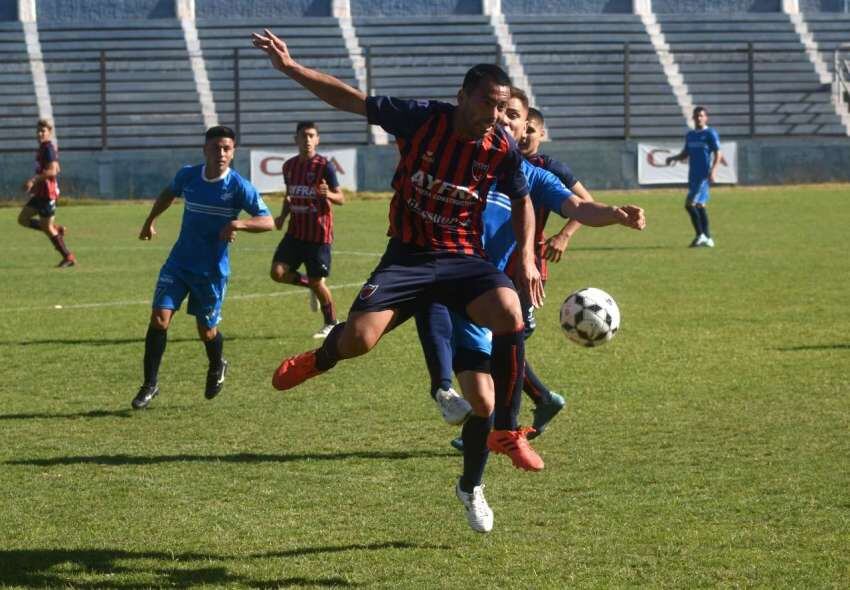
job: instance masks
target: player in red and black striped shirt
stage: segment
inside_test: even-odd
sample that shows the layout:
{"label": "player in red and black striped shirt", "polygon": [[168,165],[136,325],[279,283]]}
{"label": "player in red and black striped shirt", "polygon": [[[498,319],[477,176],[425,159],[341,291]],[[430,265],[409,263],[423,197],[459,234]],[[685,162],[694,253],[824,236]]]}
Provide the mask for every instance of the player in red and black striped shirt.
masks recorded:
{"label": "player in red and black striped shirt", "polygon": [[51,241],[54,247],[63,257],[57,267],[64,268],[74,266],[77,260],[64,243],[65,226],[54,224],[56,205],[59,196],[58,177],[60,170],[58,158],[58,151],[51,140],[53,131],[50,121],[43,119],[37,122],[37,135],[39,146],[36,156],[35,174],[24,183],[23,189],[30,197],[18,216],[18,223],[24,227],[44,232]]}
{"label": "player in red and black striped shirt", "polygon": [[[272,279],[278,282],[307,287],[311,292],[311,305],[315,302],[322,311],[325,325],[313,338],[325,338],[337,322],[334,302],[324,279],[329,276],[331,265],[331,247],[333,240],[333,217],[331,205],[342,205],[345,197],[339,187],[333,164],[315,152],[320,140],[317,125],[313,122],[304,121],[297,124],[295,138],[300,154],[283,163],[283,175],[287,190],[281,215],[274,220],[278,230],[282,227],[286,216],[290,217],[288,228],[274,255],[270,274]],[[305,265],[306,277],[297,272],[301,264]]]}
{"label": "player in red and black striped shirt", "polygon": [[[333,329],[321,348],[285,359],[272,377],[274,387],[287,390],[333,367],[340,360],[365,354],[389,331],[435,300],[493,330],[493,379],[496,396],[495,408],[478,408],[463,428],[475,429],[476,444],[466,446],[464,464],[489,450],[509,455],[516,468],[540,470],[544,464],[518,427],[510,409],[520,401],[524,360],[523,323],[518,294],[510,280],[484,257],[481,242],[481,215],[490,185],[496,184],[511,199],[512,217],[521,257],[516,278],[518,286],[535,306],[540,304],[543,294],[539,273],[533,259],[533,212],[521,166],[522,157],[512,137],[496,123],[510,98],[510,80],[500,68],[485,63],[468,70],[457,96],[457,106],[439,102],[401,100],[388,97],[371,97],[335,78],[295,62],[284,42],[268,31],[253,36],[253,45],[268,54],[273,66],[333,107],[364,116],[395,136],[401,156],[392,184],[395,193],[390,208],[389,244],[381,262],[364,285],[346,321]],[[480,492],[458,487],[457,491],[468,510]],[[489,414],[494,410],[494,430],[490,432]]]}

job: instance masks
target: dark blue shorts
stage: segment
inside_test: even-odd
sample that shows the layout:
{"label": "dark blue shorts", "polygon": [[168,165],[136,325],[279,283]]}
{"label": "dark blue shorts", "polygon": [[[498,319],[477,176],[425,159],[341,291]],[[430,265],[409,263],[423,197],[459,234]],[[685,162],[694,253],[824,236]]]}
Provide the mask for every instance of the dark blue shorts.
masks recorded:
{"label": "dark blue shorts", "polygon": [[290,234],[286,234],[279,244],[274,254],[273,261],[285,264],[293,273],[304,263],[307,276],[313,278],[329,277],[331,266],[331,244],[324,244],[309,242],[292,237]]}
{"label": "dark blue shorts", "polygon": [[32,197],[27,202],[25,206],[35,210],[40,218],[50,218],[55,216],[56,206],[56,201],[48,198],[38,197]]}
{"label": "dark blue shorts", "polygon": [[515,288],[510,279],[487,260],[478,256],[433,252],[406,245],[392,238],[378,266],[364,285],[351,307],[351,312],[378,311],[396,309],[399,313],[396,323],[401,323],[418,311],[436,301],[461,314],[466,314],[466,306],[482,294],[498,287]]}

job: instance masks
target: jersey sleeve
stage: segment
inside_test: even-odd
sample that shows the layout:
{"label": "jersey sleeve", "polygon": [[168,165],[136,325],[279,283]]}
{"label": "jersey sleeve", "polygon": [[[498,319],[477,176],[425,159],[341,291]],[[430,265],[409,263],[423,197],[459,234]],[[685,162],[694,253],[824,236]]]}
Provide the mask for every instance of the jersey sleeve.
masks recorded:
{"label": "jersey sleeve", "polygon": [[193,166],[186,165],[179,170],[172,181],[169,187],[172,193],[176,196],[182,196],[183,190],[189,178],[189,174]]}
{"label": "jersey sleeve", "polygon": [[58,155],[55,147],[52,143],[48,143],[42,146],[40,158],[44,165],[46,165],[50,163],[58,160]]}
{"label": "jersey sleeve", "polygon": [[544,167],[548,171],[555,175],[569,190],[577,184],[578,180],[568,165],[562,162],[553,159],[547,156]]}
{"label": "jersey sleeve", "polygon": [[501,168],[501,173],[497,179],[497,190],[508,196],[512,200],[518,199],[528,195],[529,190],[526,177],[523,171],[523,167],[524,159],[513,139],[509,137],[509,151],[502,163]]}
{"label": "jersey sleeve", "polygon": [[531,198],[534,204],[535,208],[542,207],[563,217],[562,208],[564,202],[573,197],[573,194],[555,174],[541,168],[529,166],[530,170],[528,174]]}
{"label": "jersey sleeve", "polygon": [[369,123],[381,126],[387,132],[397,137],[407,138],[411,137],[423,122],[434,113],[438,105],[435,101],[408,100],[385,96],[371,96],[366,99],[367,118]]}
{"label": "jersey sleeve", "polygon": [[241,208],[253,217],[264,216],[271,216],[270,211],[257,190],[253,185],[243,179],[241,184],[242,192],[242,199]]}
{"label": "jersey sleeve", "polygon": [[709,146],[712,152],[716,152],[720,150],[720,141],[719,134],[712,128],[708,136],[709,138]]}
{"label": "jersey sleeve", "polygon": [[325,167],[323,176],[331,191],[335,191],[339,188],[339,184],[335,168],[332,162],[328,161]]}

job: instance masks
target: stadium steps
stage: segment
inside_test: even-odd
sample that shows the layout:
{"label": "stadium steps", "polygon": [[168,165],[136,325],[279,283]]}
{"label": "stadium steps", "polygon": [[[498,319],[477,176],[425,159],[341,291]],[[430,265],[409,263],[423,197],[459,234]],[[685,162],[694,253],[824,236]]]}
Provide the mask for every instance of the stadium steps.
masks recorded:
{"label": "stadium steps", "polygon": [[35,151],[37,144],[35,137],[35,128],[39,113],[23,29],[20,22],[0,22],[0,59],[3,63],[0,73],[0,125],[3,131],[2,151]]}
{"label": "stadium steps", "polygon": [[850,43],[850,14],[836,13],[806,13],[804,17],[809,30],[818,45],[818,50],[831,74],[834,70],[834,54],[839,45]]}

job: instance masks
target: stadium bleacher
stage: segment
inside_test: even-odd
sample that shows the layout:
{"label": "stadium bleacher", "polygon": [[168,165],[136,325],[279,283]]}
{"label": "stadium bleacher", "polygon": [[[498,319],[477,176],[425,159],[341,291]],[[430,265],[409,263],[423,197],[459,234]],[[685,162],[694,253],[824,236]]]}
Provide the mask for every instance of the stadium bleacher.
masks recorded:
{"label": "stadium bleacher", "polygon": [[0,125],[2,125],[4,139],[2,147],[3,151],[31,151],[35,145],[35,124],[39,114],[30,64],[28,58],[23,28],[21,22],[0,22],[0,58],[4,66],[0,69]]}
{"label": "stadium bleacher", "polygon": [[[788,16],[782,13],[738,13],[732,18],[727,14],[707,14],[696,20],[686,14],[658,14],[658,21],[695,103],[706,105],[711,115],[711,122],[726,136],[773,135],[842,135],[846,133],[832,105],[829,85],[821,83]],[[754,122],[750,118],[750,46],[752,51]]]}
{"label": "stadium bleacher", "polygon": [[818,45],[818,51],[831,73],[834,68],[835,51],[842,45],[846,45],[850,52],[850,13],[824,12],[805,13],[805,20],[809,30]]}

